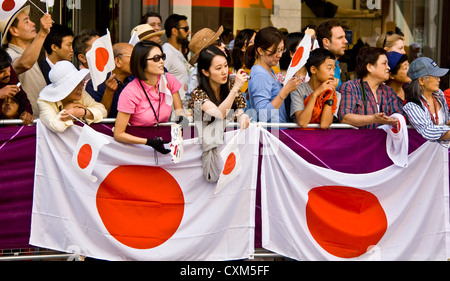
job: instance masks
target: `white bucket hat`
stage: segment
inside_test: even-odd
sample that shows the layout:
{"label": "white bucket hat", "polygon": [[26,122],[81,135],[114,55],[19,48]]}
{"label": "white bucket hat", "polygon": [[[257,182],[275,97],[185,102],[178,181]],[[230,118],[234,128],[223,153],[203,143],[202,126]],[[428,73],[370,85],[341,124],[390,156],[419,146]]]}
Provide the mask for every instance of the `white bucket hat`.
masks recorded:
{"label": "white bucket hat", "polygon": [[61,61],[56,63],[49,73],[49,77],[51,84],[46,87],[41,91],[40,95],[40,99],[50,102],[55,102],[60,101],[67,97],[75,88],[89,73],[89,69],[82,69],[78,71],[72,63],[68,61]]}

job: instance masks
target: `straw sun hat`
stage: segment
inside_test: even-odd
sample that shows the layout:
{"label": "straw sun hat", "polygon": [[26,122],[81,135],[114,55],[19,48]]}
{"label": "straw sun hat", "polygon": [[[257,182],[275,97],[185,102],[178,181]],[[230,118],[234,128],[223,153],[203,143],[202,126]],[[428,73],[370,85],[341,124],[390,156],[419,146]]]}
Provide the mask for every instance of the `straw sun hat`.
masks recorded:
{"label": "straw sun hat", "polygon": [[44,88],[41,92],[39,98],[45,101],[52,102],[57,102],[62,100],[68,96],[75,88],[89,73],[89,69],[82,69],[78,71],[72,63],[68,61],[61,61],[56,63],[49,73],[49,77],[51,84]]}
{"label": "straw sun hat", "polygon": [[157,32],[148,24],[142,24],[135,27],[131,30],[131,36],[133,36],[133,33],[136,32],[138,37],[140,41],[145,41],[155,36],[159,36],[160,37],[164,35],[165,34],[165,30],[162,30]]}
{"label": "straw sun hat", "polygon": [[193,65],[195,64],[199,56],[201,51],[210,45],[211,45],[220,37],[223,32],[223,26],[220,26],[217,32],[215,32],[212,30],[208,28],[204,28],[194,34],[189,45],[189,50],[194,54],[190,60],[189,61],[190,64]]}

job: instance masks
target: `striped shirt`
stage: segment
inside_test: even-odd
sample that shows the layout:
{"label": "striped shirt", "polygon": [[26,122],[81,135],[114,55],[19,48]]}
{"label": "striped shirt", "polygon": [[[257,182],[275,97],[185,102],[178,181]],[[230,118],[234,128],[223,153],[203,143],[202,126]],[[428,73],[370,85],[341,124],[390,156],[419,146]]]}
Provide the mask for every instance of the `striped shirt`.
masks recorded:
{"label": "striped shirt", "polygon": [[[380,112],[384,112],[388,117],[396,113],[404,114],[403,109],[403,103],[399,97],[396,94],[392,88],[384,84],[380,85],[376,93],[378,98],[378,103],[377,103],[370,87],[367,82],[364,82],[365,90],[367,98],[367,110],[365,110],[364,105],[360,79],[354,79],[346,82],[339,87],[338,87],[337,91],[341,93],[342,97],[339,112],[339,119],[342,120],[346,114],[371,115]],[[364,129],[374,129],[380,126],[382,124],[370,124],[361,128]]]}
{"label": "striped shirt", "polygon": [[442,117],[444,118],[442,123],[440,123],[444,125],[435,125],[432,120],[430,113],[421,100],[422,106],[412,102],[408,102],[404,107],[404,110],[408,117],[410,124],[426,139],[430,141],[436,141],[446,146],[450,145],[450,141],[446,140],[439,140],[446,132],[450,130],[450,127],[446,125],[449,120],[449,109],[444,95],[441,90],[433,94],[437,99],[440,103],[444,113]]}

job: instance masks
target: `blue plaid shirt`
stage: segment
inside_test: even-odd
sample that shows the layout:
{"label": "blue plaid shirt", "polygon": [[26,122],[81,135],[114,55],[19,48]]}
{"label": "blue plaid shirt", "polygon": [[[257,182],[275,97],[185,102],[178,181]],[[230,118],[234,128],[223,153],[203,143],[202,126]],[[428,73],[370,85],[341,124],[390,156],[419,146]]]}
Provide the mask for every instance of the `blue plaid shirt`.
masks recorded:
{"label": "blue plaid shirt", "polygon": [[[341,85],[337,90],[342,96],[339,112],[339,119],[341,120],[346,114],[372,115],[379,112],[383,112],[388,116],[398,113],[404,115],[403,106],[403,102],[397,95],[392,88],[384,84],[380,85],[376,93],[378,98],[379,104],[377,104],[371,89],[366,81],[364,83],[367,99],[367,112],[364,108],[363,98],[360,79],[356,79],[354,80],[348,81]],[[362,127],[362,129],[375,129],[382,124],[372,124]]]}

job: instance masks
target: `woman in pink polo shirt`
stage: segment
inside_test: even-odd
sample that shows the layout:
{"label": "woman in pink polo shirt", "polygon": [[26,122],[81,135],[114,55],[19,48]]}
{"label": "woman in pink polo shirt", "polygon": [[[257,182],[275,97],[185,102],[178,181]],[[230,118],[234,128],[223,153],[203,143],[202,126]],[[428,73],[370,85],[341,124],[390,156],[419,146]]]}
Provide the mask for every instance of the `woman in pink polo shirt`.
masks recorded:
{"label": "woman in pink polo shirt", "polygon": [[164,65],[165,55],[162,51],[161,47],[156,43],[148,41],[144,41],[139,43],[135,46],[131,56],[130,66],[132,75],[136,78],[127,85],[120,95],[118,105],[118,114],[116,120],[114,132],[114,138],[118,141],[133,144],[144,144],[152,147],[161,153],[166,154],[171,151],[163,147],[166,142],[160,138],[152,139],[147,139],[131,135],[125,132],[128,125],[142,127],[149,127],[154,126],[160,123],[168,122],[172,112],[172,104],[175,110],[177,123],[184,122],[186,116],[183,108],[180,96],[178,92],[182,85],[170,74],[164,72]]}

